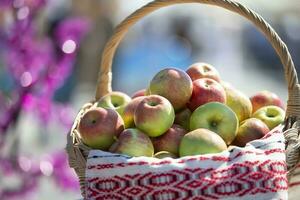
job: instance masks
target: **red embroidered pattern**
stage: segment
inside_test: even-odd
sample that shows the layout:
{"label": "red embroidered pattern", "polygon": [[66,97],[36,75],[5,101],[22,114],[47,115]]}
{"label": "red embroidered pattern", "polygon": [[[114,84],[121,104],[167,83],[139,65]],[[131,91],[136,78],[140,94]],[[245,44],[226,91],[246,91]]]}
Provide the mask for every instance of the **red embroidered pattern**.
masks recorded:
{"label": "red embroidered pattern", "polygon": [[[253,145],[247,149],[236,149],[226,154],[221,154],[205,156],[198,156],[176,159],[161,160],[144,158],[137,159],[133,159],[115,154],[96,152],[89,157],[88,161],[86,179],[86,199],[92,200],[113,199],[127,200],[136,199],[147,199],[162,200],[181,199],[186,200],[195,199],[199,200],[233,198],[259,199],[258,196],[264,199],[284,199],[288,189],[288,181],[286,175],[286,165],[284,157],[284,141],[281,131],[275,131],[268,134],[262,139],[253,143]],[[277,194],[283,192],[282,196]]]}
{"label": "red embroidered pattern", "polygon": [[[234,156],[232,157],[225,157],[219,156],[205,157],[201,156],[192,158],[185,159],[181,159],[177,161],[173,161],[172,163],[185,163],[193,161],[208,160],[218,161],[223,162],[228,162],[233,160],[241,156],[248,154],[262,155],[266,155],[266,156],[273,153],[284,153],[285,151],[286,150],[276,149],[271,149],[273,150],[268,150],[261,153],[260,152],[246,151],[240,152]],[[149,162],[142,161],[140,162],[118,163],[114,164],[110,163],[111,164],[100,164],[96,165],[88,166],[88,169],[96,169],[100,170],[113,168],[117,168],[117,167],[121,168],[129,166],[134,166],[134,165],[138,166],[147,165],[160,165],[171,164],[171,161],[165,161],[149,163]]]}
{"label": "red embroidered pattern", "polygon": [[205,169],[198,168],[194,169],[185,168],[181,170],[173,170],[166,172],[151,172],[144,174],[137,173],[134,175],[114,176],[110,178],[103,179],[99,177],[86,180],[88,183],[88,199],[131,199],[134,197],[138,199],[190,199],[194,196],[198,196],[198,199],[218,199],[230,196],[242,196],[252,194],[272,192],[283,190],[287,190],[288,186],[288,182],[286,178],[285,162],[272,162],[268,160],[262,163],[254,162],[236,163],[226,169],[218,170],[214,170],[213,168]]}

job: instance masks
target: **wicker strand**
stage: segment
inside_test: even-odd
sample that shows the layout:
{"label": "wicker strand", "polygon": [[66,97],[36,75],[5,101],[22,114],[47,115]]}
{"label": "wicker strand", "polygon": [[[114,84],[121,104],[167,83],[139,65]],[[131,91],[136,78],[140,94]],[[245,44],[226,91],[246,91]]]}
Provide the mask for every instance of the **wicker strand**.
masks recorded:
{"label": "wicker strand", "polygon": [[297,85],[293,88],[290,88],[288,94],[288,100],[287,105],[286,116],[294,116],[300,118],[300,86],[299,84],[295,84]]}
{"label": "wicker strand", "polygon": [[92,103],[88,103],[83,106],[80,111],[76,117],[75,121],[71,129],[70,134],[67,135],[67,142],[66,151],[68,155],[68,158],[69,166],[74,169],[79,179],[81,192],[83,197],[85,197],[85,177],[86,159],[90,150],[90,148],[83,144],[80,139],[79,134],[77,130],[80,119],[81,119],[85,112],[93,106],[93,101]]}
{"label": "wicker strand", "polygon": [[290,179],[293,174],[293,172],[299,162],[300,156],[300,138],[299,134],[300,126],[300,119],[293,124],[292,128],[289,129],[284,132],[284,135],[288,143],[287,142],[286,155],[287,167],[289,171],[288,174],[288,176]]}

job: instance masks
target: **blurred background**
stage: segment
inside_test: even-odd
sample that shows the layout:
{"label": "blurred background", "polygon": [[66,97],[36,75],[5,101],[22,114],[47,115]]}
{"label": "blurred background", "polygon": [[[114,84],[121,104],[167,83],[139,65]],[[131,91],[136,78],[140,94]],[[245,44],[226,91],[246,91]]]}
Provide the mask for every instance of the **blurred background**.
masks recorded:
{"label": "blurred background", "polygon": [[[149,0],[130,1],[118,0],[0,0],[0,199],[35,199],[51,200],[80,199],[80,193],[78,183],[74,173],[68,166],[64,150],[67,135],[76,114],[83,104],[93,99],[103,47],[113,31],[114,27],[133,11],[146,4]],[[271,46],[252,24],[237,15],[216,7],[192,4],[162,8],[136,24],[128,33],[119,47],[113,62],[113,89],[132,95],[136,91],[147,87],[154,74],[164,67],[176,67],[185,70],[194,62],[208,62],[217,68],[223,79],[250,96],[261,90],[269,90],[279,95],[283,100],[287,100],[287,92],[282,65]],[[300,3],[296,0],[287,1],[281,0],[266,1],[252,0],[239,0],[243,3],[261,14],[273,27],[289,47],[296,66],[300,65]]]}

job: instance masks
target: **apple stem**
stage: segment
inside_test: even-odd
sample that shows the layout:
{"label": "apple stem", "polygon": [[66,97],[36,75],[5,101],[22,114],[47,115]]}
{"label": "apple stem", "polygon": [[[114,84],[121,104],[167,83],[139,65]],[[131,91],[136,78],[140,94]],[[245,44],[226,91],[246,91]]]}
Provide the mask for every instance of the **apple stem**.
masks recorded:
{"label": "apple stem", "polygon": [[212,126],[215,127],[217,126],[217,123],[216,122],[212,122]]}

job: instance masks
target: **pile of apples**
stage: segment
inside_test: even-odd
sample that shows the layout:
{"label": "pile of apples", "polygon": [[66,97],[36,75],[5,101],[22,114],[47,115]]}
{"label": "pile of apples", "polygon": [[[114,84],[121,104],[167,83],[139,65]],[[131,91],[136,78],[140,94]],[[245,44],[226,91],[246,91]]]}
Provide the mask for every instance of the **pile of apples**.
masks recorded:
{"label": "pile of apples", "polygon": [[195,63],[188,68],[186,72],[175,68],[166,68],[157,73],[151,81],[148,88],[137,92],[131,97],[121,92],[112,92],[104,96],[82,116],[78,128],[83,143],[92,148],[132,156],[144,156],[162,158],[168,157],[175,158],[186,156],[221,152],[233,146],[243,147],[250,141],[261,138],[272,129],[282,123],[285,117],[284,105],[281,99],[275,94],[268,91],[262,91],[249,98],[228,83],[221,80],[219,73],[213,66],[205,63]]}

